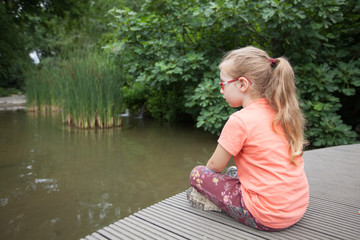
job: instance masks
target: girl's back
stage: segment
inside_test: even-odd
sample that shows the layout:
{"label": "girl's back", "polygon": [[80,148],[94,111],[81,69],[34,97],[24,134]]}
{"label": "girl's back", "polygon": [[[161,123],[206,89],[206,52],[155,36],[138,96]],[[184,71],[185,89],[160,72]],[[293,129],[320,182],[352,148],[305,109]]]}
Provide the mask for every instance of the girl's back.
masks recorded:
{"label": "girl's back", "polygon": [[276,114],[266,99],[262,98],[254,101],[245,108],[233,114],[225,126],[219,139],[219,143],[229,152],[233,155],[237,166],[239,179],[242,184],[241,188],[245,204],[252,214],[264,225],[274,228],[283,228],[296,223],[304,214],[308,203],[309,189],[303,166],[303,160],[300,156],[295,159],[297,165],[292,164],[290,160],[290,151],[288,142],[280,125],[275,125],[275,132],[272,124]]}

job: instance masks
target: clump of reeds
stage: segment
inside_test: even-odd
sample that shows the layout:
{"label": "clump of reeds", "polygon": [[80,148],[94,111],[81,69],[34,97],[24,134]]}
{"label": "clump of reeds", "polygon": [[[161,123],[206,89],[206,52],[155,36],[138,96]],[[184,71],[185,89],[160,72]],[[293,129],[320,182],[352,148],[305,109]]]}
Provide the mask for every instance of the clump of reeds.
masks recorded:
{"label": "clump of reeds", "polygon": [[25,85],[26,83],[26,94],[28,111],[34,111],[32,112],[43,111],[47,111],[60,106],[55,106],[55,97],[53,93],[53,87],[52,89],[54,75],[56,75],[56,68],[50,63],[49,59],[45,59],[43,64],[27,71],[26,76]]}
{"label": "clump of reeds", "polygon": [[118,115],[121,109],[122,97],[121,90],[122,76],[112,59],[96,52],[78,53],[70,53],[67,57],[58,58],[56,62],[46,63],[39,69],[31,72],[26,80],[26,91],[28,106],[28,110],[44,111],[56,109],[61,109],[63,121],[70,125],[74,125],[79,128],[108,128],[121,125],[121,121]]}

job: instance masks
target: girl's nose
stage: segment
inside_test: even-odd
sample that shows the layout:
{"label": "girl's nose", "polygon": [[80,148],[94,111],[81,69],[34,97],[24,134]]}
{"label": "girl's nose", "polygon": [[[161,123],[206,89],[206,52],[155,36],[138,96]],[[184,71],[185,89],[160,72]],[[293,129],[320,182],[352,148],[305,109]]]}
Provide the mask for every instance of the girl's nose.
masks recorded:
{"label": "girl's nose", "polygon": [[224,94],[224,91],[221,87],[220,89],[220,93],[223,94]]}

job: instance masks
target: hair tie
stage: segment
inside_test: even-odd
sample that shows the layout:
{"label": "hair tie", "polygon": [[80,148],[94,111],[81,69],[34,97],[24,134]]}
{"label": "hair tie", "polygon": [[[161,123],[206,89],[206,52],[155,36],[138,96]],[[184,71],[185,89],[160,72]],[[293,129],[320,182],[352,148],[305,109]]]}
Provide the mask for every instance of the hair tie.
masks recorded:
{"label": "hair tie", "polygon": [[269,59],[270,63],[270,66],[273,67],[276,65],[275,60],[272,58]]}
{"label": "hair tie", "polygon": [[270,61],[270,65],[271,67],[275,67],[276,65],[275,59],[271,58],[268,60]]}

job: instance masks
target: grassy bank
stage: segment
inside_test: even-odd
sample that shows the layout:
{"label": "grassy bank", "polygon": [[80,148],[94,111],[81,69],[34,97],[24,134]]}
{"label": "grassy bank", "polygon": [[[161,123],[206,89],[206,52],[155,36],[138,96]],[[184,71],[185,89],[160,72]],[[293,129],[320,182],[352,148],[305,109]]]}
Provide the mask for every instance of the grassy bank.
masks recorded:
{"label": "grassy bank", "polygon": [[74,125],[80,128],[95,128],[93,127],[107,128],[121,125],[118,117],[121,107],[122,101],[121,86],[123,82],[121,72],[116,67],[112,59],[96,52],[88,52],[84,53],[76,52],[63,57],[53,58],[44,60],[37,68],[27,72],[26,76],[26,92],[28,108],[31,111],[61,111],[63,121],[70,125]]}

